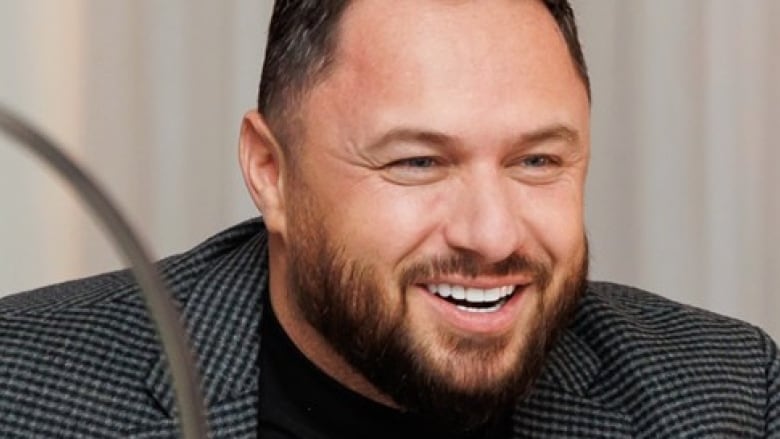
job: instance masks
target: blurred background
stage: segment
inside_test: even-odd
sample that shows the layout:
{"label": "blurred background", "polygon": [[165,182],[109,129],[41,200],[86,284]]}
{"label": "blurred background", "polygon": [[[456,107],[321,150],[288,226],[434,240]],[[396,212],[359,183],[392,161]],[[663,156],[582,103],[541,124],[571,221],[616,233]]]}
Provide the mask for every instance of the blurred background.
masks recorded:
{"label": "blurred background", "polygon": [[[780,169],[779,134],[780,117],[780,2],[769,0],[573,0],[593,84],[593,155],[587,194],[588,227],[592,248],[592,278],[626,283],[757,324],[780,340]],[[0,0],[0,104],[15,110],[56,139],[105,186],[158,257],[186,250],[226,226],[256,215],[236,167],[237,134],[242,113],[254,106],[271,0],[132,0]],[[64,184],[5,137],[0,137],[0,296],[123,266],[109,241]]]}

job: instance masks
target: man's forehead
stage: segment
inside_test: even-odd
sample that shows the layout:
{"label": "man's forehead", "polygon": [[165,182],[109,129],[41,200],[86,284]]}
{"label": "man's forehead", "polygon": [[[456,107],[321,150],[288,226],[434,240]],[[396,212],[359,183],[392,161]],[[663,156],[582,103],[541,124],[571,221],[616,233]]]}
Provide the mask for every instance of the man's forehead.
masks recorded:
{"label": "man's forehead", "polygon": [[339,25],[337,50],[348,56],[383,51],[410,51],[427,48],[426,42],[431,41],[431,36],[436,36],[435,40],[444,40],[449,43],[452,50],[474,48],[457,42],[483,43],[487,45],[504,44],[516,45],[563,42],[554,20],[540,0],[421,0],[356,0],[348,7]]}
{"label": "man's forehead", "polygon": [[[494,117],[502,105],[526,101],[525,112],[534,100],[544,100],[551,107],[560,106],[573,99],[572,87],[585,90],[578,76],[564,39],[554,19],[541,2],[531,0],[458,1],[429,0],[359,0],[350,6],[342,19],[336,51],[328,77],[320,84],[324,90],[313,90],[313,94],[325,94],[321,98],[337,106],[341,100],[344,106],[354,108],[363,101],[370,105],[383,105],[383,113],[389,115],[393,110],[399,114],[409,113],[409,117],[437,115],[445,117],[448,104],[466,106],[477,116]],[[520,119],[527,115],[504,113],[507,118]],[[568,122],[557,120],[549,123]]]}
{"label": "man's forehead", "polygon": [[354,2],[346,11],[341,21],[333,61],[333,69],[345,68],[354,76],[353,80],[362,82],[375,80],[385,86],[398,85],[409,88],[413,94],[418,81],[431,83],[448,79],[453,93],[468,93],[469,89],[491,85],[498,88],[518,85],[513,77],[517,73],[545,76],[549,71],[577,72],[564,38],[554,19],[542,2],[534,0],[468,0],[462,1],[440,0],[360,0]]}

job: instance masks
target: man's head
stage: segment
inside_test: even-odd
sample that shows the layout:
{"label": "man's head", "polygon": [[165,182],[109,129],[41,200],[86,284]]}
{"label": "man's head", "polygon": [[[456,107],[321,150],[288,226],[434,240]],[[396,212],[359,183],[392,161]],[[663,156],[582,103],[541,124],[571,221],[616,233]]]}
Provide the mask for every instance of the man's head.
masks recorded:
{"label": "man's head", "polygon": [[[264,116],[248,113],[242,130],[241,157],[246,181],[270,232],[271,301],[285,330],[309,358],[345,385],[375,399],[467,428],[486,421],[527,391],[558,328],[565,322],[584,287],[587,263],[582,200],[589,153],[589,97],[586,76],[569,7],[563,2],[528,0],[363,0],[348,2],[300,0],[276,4],[259,104]],[[284,16],[286,12],[303,15],[300,20]],[[286,67],[271,66],[273,58]]]}

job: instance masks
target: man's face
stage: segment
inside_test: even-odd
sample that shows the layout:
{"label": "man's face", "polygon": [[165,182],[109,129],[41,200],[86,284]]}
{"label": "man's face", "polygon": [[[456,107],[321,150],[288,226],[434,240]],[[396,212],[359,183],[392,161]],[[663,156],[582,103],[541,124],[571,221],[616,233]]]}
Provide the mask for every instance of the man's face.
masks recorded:
{"label": "man's face", "polygon": [[[286,190],[288,275],[287,282],[305,319],[356,369],[402,406],[470,424],[484,421],[495,404],[505,404],[529,386],[554,329],[565,319],[583,286],[587,254],[583,225],[583,191],[589,153],[589,108],[587,96],[557,26],[541,2],[517,0],[476,1],[364,0],[354,2],[344,15],[333,67],[302,103],[300,118],[304,131]],[[467,407],[470,400],[480,407]]]}

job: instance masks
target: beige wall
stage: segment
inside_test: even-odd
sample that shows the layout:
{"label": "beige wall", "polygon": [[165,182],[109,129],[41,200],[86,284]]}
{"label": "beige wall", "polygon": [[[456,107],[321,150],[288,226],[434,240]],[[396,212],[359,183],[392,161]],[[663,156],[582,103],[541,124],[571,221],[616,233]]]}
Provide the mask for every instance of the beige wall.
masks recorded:
{"label": "beige wall", "polygon": [[[574,0],[593,81],[593,159],[588,190],[588,225],[593,251],[594,277],[626,282],[762,325],[780,339],[780,261],[776,250],[780,245],[780,179],[776,121],[780,120],[780,32],[775,24],[780,17],[780,2],[769,0]],[[235,165],[236,136],[241,113],[254,104],[270,1],[150,0],[0,0],[0,103],[14,108],[59,140],[103,182],[159,256],[187,249],[213,232],[254,214]],[[122,266],[107,241],[64,186],[6,140],[0,139],[0,295]]]}

